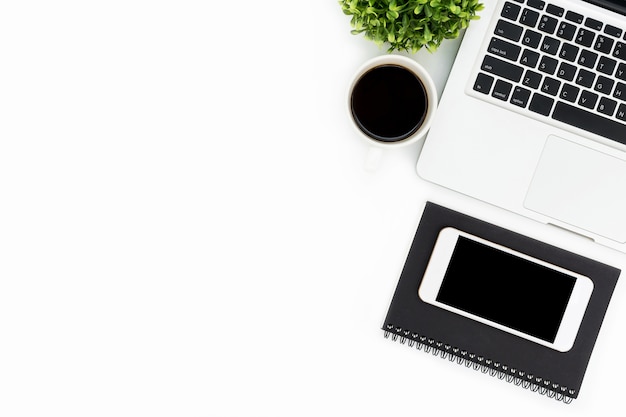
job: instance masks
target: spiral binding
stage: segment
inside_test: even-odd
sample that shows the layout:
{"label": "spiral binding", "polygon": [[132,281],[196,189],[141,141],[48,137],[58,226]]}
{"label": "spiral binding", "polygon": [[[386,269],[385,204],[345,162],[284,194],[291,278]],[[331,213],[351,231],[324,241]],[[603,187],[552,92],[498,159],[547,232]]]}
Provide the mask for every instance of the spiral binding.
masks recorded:
{"label": "spiral binding", "polygon": [[384,332],[384,337],[418,349],[431,354],[467,367],[506,381],[557,400],[568,404],[572,402],[576,391],[552,382],[501,363],[433,339],[387,323]]}

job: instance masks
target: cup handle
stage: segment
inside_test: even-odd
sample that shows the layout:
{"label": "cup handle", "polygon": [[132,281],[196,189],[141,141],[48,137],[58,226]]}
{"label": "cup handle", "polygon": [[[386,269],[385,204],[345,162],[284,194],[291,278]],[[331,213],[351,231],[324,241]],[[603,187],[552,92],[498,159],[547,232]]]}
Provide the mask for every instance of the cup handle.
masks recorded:
{"label": "cup handle", "polygon": [[365,163],[365,170],[369,172],[373,172],[377,170],[380,165],[380,162],[382,158],[383,153],[383,149],[379,147],[371,146],[368,151],[366,156]]}

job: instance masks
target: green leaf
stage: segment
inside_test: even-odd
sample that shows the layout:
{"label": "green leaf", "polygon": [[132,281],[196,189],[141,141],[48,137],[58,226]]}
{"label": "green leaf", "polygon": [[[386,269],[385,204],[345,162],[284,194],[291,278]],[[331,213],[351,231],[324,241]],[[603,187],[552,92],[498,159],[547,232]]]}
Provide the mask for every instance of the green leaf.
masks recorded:
{"label": "green leaf", "polygon": [[402,50],[415,52],[424,47],[431,52],[437,49],[445,39],[453,39],[459,36],[461,30],[466,28],[471,20],[479,19],[478,12],[485,7],[479,0],[337,0],[344,14],[351,16],[350,24],[352,28],[351,34],[359,34],[379,45],[388,43],[388,51]]}
{"label": "green leaf", "polygon": [[424,27],[424,33],[423,37],[426,42],[430,42],[431,41],[433,37],[429,27],[430,26],[426,25]]}

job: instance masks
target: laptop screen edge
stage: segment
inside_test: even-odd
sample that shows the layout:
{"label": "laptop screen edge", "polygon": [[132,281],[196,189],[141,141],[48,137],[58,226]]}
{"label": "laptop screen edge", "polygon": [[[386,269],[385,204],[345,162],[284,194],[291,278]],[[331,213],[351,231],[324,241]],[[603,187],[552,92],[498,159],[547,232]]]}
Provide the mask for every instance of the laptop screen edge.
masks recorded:
{"label": "laptop screen edge", "polygon": [[623,15],[626,15],[626,1],[622,0],[582,0],[591,4],[610,10]]}

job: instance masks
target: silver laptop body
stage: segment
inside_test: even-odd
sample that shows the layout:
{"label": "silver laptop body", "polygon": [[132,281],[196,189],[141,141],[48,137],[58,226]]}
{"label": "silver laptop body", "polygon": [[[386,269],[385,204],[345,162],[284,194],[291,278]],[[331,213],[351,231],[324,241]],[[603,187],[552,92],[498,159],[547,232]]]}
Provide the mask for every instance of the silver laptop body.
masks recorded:
{"label": "silver laptop body", "polygon": [[[599,6],[578,0],[558,1],[526,0],[485,1],[485,8],[466,31],[435,117],[417,164],[418,174],[424,179],[544,223],[550,223],[588,237],[604,245],[626,252],[626,16]],[[614,0],[617,5],[626,3]]]}

